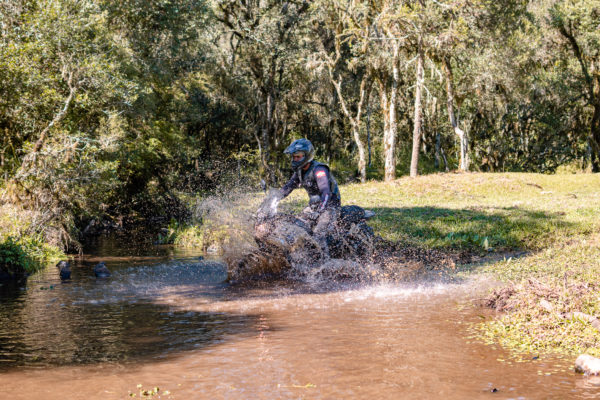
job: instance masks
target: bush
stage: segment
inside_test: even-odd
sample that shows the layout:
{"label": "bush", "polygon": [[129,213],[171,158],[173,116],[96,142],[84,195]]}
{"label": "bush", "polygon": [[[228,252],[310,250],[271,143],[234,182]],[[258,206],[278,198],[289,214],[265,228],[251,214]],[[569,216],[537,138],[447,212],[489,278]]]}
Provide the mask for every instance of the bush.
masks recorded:
{"label": "bush", "polygon": [[64,255],[58,248],[48,245],[41,240],[29,237],[18,239],[8,236],[4,241],[0,242],[0,278],[11,279],[17,279],[41,269],[45,263],[59,259]]}
{"label": "bush", "polygon": [[22,245],[16,241],[12,237],[8,237],[4,242],[0,243],[0,277],[1,277],[7,274],[9,278],[17,278],[25,275],[27,271],[31,271],[35,269],[35,261],[24,249]]}

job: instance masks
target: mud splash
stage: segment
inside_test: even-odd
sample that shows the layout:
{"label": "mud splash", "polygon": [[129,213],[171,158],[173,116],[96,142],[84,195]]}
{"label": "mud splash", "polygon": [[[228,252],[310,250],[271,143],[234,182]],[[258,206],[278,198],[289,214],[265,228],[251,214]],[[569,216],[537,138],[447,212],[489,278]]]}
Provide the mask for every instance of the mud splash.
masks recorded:
{"label": "mud splash", "polygon": [[230,235],[223,245],[224,252],[223,257],[228,266],[229,281],[239,283],[283,279],[316,285],[334,282],[379,283],[405,281],[433,269],[454,268],[458,256],[445,254],[431,250],[402,247],[376,237],[361,216],[369,213],[356,206],[342,208],[342,217],[348,208],[350,220],[339,219],[328,236],[329,251],[325,252],[322,245],[312,234],[310,220],[304,215],[278,214],[278,199],[276,193],[272,193],[264,199],[255,213],[252,207],[239,207],[239,203],[248,204],[237,199],[233,202],[207,201],[199,207],[204,215],[210,216],[213,224],[228,227]]}

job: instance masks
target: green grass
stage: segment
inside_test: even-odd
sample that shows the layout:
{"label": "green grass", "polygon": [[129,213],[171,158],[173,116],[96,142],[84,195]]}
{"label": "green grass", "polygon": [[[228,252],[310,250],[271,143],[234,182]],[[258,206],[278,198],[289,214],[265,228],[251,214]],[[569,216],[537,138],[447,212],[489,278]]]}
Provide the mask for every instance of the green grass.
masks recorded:
{"label": "green grass", "polygon": [[[505,282],[514,292],[508,300],[507,311],[494,320],[477,326],[479,333],[489,340],[496,340],[508,348],[525,352],[550,351],[572,354],[587,353],[600,357],[600,333],[588,322],[579,318],[562,317],[568,313],[579,312],[592,316],[600,316],[600,237],[597,232],[585,238],[579,238],[557,243],[541,251],[522,258],[505,260],[484,267],[483,272],[491,273]],[[551,304],[552,310],[542,306],[542,301]]]}
{"label": "green grass", "polygon": [[0,207],[0,270],[12,276],[19,276],[25,274],[31,274],[44,268],[48,263],[55,262],[65,257],[65,254],[58,247],[46,242],[41,234],[36,234],[34,229],[30,227],[36,219],[36,215],[28,211],[5,204]]}
{"label": "green grass", "polygon": [[[600,177],[592,174],[552,175],[517,173],[496,174],[438,174],[419,177],[415,179],[403,178],[390,183],[379,182],[345,185],[340,188],[343,204],[356,204],[375,211],[377,215],[369,222],[376,232],[385,239],[420,247],[454,250],[480,251],[539,250],[561,241],[585,236],[597,230],[600,225],[595,216],[600,206],[600,194],[596,190],[600,185]],[[193,244],[210,242],[205,238],[218,237],[221,241],[224,234],[210,235],[205,230],[219,230],[225,225],[233,228],[243,219],[246,224],[263,197],[262,193],[245,194],[242,198],[223,202],[222,209],[205,213],[200,218],[204,227],[196,230],[188,227],[179,231],[172,240]],[[302,190],[295,190],[280,206],[282,211],[299,212],[307,202],[306,193]],[[193,237],[206,236],[201,240]]]}
{"label": "green grass", "polygon": [[505,174],[440,174],[421,177],[415,179],[403,178],[392,183],[371,182],[364,185],[349,185],[341,188],[343,203],[348,204],[359,204],[378,213],[371,223],[377,233],[388,240],[405,242],[421,247],[481,250],[490,247],[497,251],[521,249],[537,250],[545,248],[562,239],[577,236],[584,236],[597,229],[600,224],[593,218],[600,204],[600,194],[593,189],[600,187],[600,177],[592,175],[550,175],[509,173]]}

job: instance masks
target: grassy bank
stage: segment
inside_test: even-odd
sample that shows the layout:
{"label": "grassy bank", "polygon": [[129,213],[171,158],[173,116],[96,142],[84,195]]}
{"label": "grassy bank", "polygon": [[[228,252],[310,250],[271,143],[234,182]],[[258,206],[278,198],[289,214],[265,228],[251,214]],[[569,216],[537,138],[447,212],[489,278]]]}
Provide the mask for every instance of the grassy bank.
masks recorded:
{"label": "grassy bank", "polygon": [[[410,246],[452,252],[467,252],[473,254],[495,254],[501,257],[508,252],[524,251],[525,256],[471,268],[471,272],[487,272],[505,282],[505,286],[490,297],[489,305],[503,311],[493,322],[483,323],[478,328],[480,334],[513,349],[529,351],[552,350],[572,353],[585,352],[600,355],[600,334],[583,315],[600,317],[600,299],[596,282],[600,282],[600,176],[591,174],[547,175],[520,173],[495,174],[442,174],[419,177],[415,179],[403,178],[391,183],[373,182],[341,186],[343,204],[357,204],[375,211],[377,216],[369,223],[382,238]],[[193,235],[188,228],[174,240],[194,244],[194,238],[200,237],[204,247],[209,246],[209,238],[225,240],[224,230],[241,231],[240,225],[247,224],[263,195],[256,193],[244,197],[239,209],[229,204],[218,208],[219,213],[202,213],[207,229],[197,229]],[[306,202],[306,194],[298,189],[281,206],[286,211],[299,211]]]}
{"label": "grassy bank", "polygon": [[49,263],[57,261],[65,256],[58,246],[48,243],[42,234],[36,232],[35,225],[39,217],[29,212],[4,204],[0,209],[0,279],[18,279],[22,276],[36,272]]}
{"label": "grassy bank", "polygon": [[371,183],[364,185],[353,185],[342,187],[343,202],[358,204],[376,211],[377,216],[371,225],[386,239],[405,242],[420,246],[437,248],[474,249],[501,251],[520,249],[537,250],[546,248],[552,244],[576,237],[584,237],[598,229],[600,225],[595,218],[600,201],[600,177],[591,175],[548,175],[511,173],[507,174],[443,174],[420,177],[416,179],[404,178],[391,183]]}
{"label": "grassy bank", "polygon": [[[520,250],[539,251],[567,241],[582,240],[600,229],[600,218],[596,218],[600,204],[600,176],[588,174],[550,175],[519,173],[481,174],[437,174],[415,178],[403,178],[390,183],[374,182],[341,186],[342,204],[357,204],[376,212],[376,216],[369,223],[377,234],[388,240],[418,247],[445,250],[464,250],[484,253]],[[229,230],[238,230],[251,222],[252,215],[265,195],[257,192],[234,196],[229,199],[208,199],[195,206],[198,226],[171,226],[166,234],[168,241],[191,246],[208,246],[216,241],[223,241]],[[304,190],[296,190],[280,204],[280,209],[285,212],[298,212],[305,206],[307,199]]]}
{"label": "grassy bank", "polygon": [[592,319],[600,315],[600,236],[597,232],[585,238],[577,238],[556,243],[541,251],[519,259],[509,259],[485,266],[484,271],[493,273],[507,283],[504,287],[496,290],[488,299],[488,305],[502,312],[497,319],[477,326],[480,334],[511,349],[528,352],[547,351],[555,351],[574,354],[585,353],[600,356],[600,325],[594,324]]}
{"label": "grassy bank", "polygon": [[488,304],[503,312],[493,321],[480,324],[477,328],[481,335],[514,350],[531,352],[546,350],[576,354],[584,352],[600,355],[600,331],[592,324],[594,316],[600,316],[600,298],[598,294],[600,276],[600,175],[547,175],[510,173],[506,174],[449,174],[421,177],[417,179],[401,179],[391,184],[377,183],[344,187],[344,200],[374,209],[379,214],[372,225],[385,238],[409,243],[416,246],[498,253],[520,250],[528,251],[525,256],[487,264],[472,271],[491,273],[506,284],[491,295]]}
{"label": "grassy bank", "polygon": [[532,352],[544,350],[575,354],[585,352],[600,356],[600,333],[593,318],[600,315],[600,298],[598,294],[600,278],[600,176],[588,174],[570,175],[508,174],[446,174],[399,180],[391,184],[375,183],[343,187],[344,202],[360,204],[375,210],[378,215],[372,224],[377,232],[388,239],[405,242],[417,246],[438,248],[444,250],[458,249],[501,254],[508,251],[524,250],[526,255],[515,259],[510,258],[471,269],[475,272],[491,273],[506,284],[490,296],[488,304],[502,312],[493,321],[480,324],[477,328],[481,335],[514,350]]}

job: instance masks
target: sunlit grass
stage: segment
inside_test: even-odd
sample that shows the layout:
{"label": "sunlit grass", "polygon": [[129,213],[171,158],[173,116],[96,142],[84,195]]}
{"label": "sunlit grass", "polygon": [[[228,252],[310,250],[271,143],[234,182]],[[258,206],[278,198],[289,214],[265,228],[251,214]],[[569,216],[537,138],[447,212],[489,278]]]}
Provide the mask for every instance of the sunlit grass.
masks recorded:
{"label": "sunlit grass", "polygon": [[36,216],[32,213],[4,203],[0,208],[0,269],[11,274],[24,272],[29,274],[40,270],[45,267],[48,263],[53,263],[66,256],[58,247],[46,243],[42,235],[33,231],[30,227]]}
{"label": "sunlit grass", "polygon": [[[598,294],[600,278],[600,234],[594,233],[585,238],[577,238],[558,243],[541,251],[519,259],[509,259],[486,266],[483,270],[507,282],[516,292],[509,298],[511,303],[508,312],[499,316],[496,320],[479,325],[478,330],[486,338],[496,341],[511,349],[530,352],[543,351],[554,351],[573,354],[584,353],[600,356],[600,332],[587,321],[580,318],[569,317],[568,313],[578,312],[593,316],[600,316],[600,298]],[[552,309],[542,305],[543,301],[551,305]]]}
{"label": "sunlit grass", "polygon": [[[391,183],[373,182],[340,186],[343,205],[356,204],[375,211],[376,215],[370,222],[376,233],[385,239],[428,248],[480,251],[500,251],[521,249],[540,250],[568,238],[583,237],[596,230],[600,225],[595,216],[600,206],[600,177],[590,174],[568,175],[548,175],[520,173],[484,174],[440,174],[411,178],[401,178]],[[176,236],[188,238],[175,240],[190,245],[201,242],[205,247],[213,236],[222,240],[224,235],[212,235],[205,233],[207,229],[212,231],[221,229],[218,221],[226,220],[227,225],[234,225],[238,222],[231,216],[224,218],[221,209],[218,218],[205,215],[203,220],[204,228],[183,230]],[[228,211],[244,209],[244,218],[249,218],[264,196],[263,192],[245,193],[241,200],[229,199],[226,206]],[[291,212],[299,212],[307,202],[306,193],[299,188],[281,203],[281,210]],[[199,235],[204,235],[204,240],[197,239]]]}
{"label": "sunlit grass", "polygon": [[341,188],[343,203],[361,205],[378,213],[371,223],[377,233],[386,239],[426,247],[483,250],[487,247],[498,251],[520,249],[541,249],[565,238],[586,235],[597,229],[600,224],[592,217],[600,205],[600,193],[593,189],[600,187],[600,178],[593,175],[551,175],[506,173],[502,174],[442,174],[420,177],[415,179],[403,178],[392,183],[372,182],[362,185],[348,185]]}

